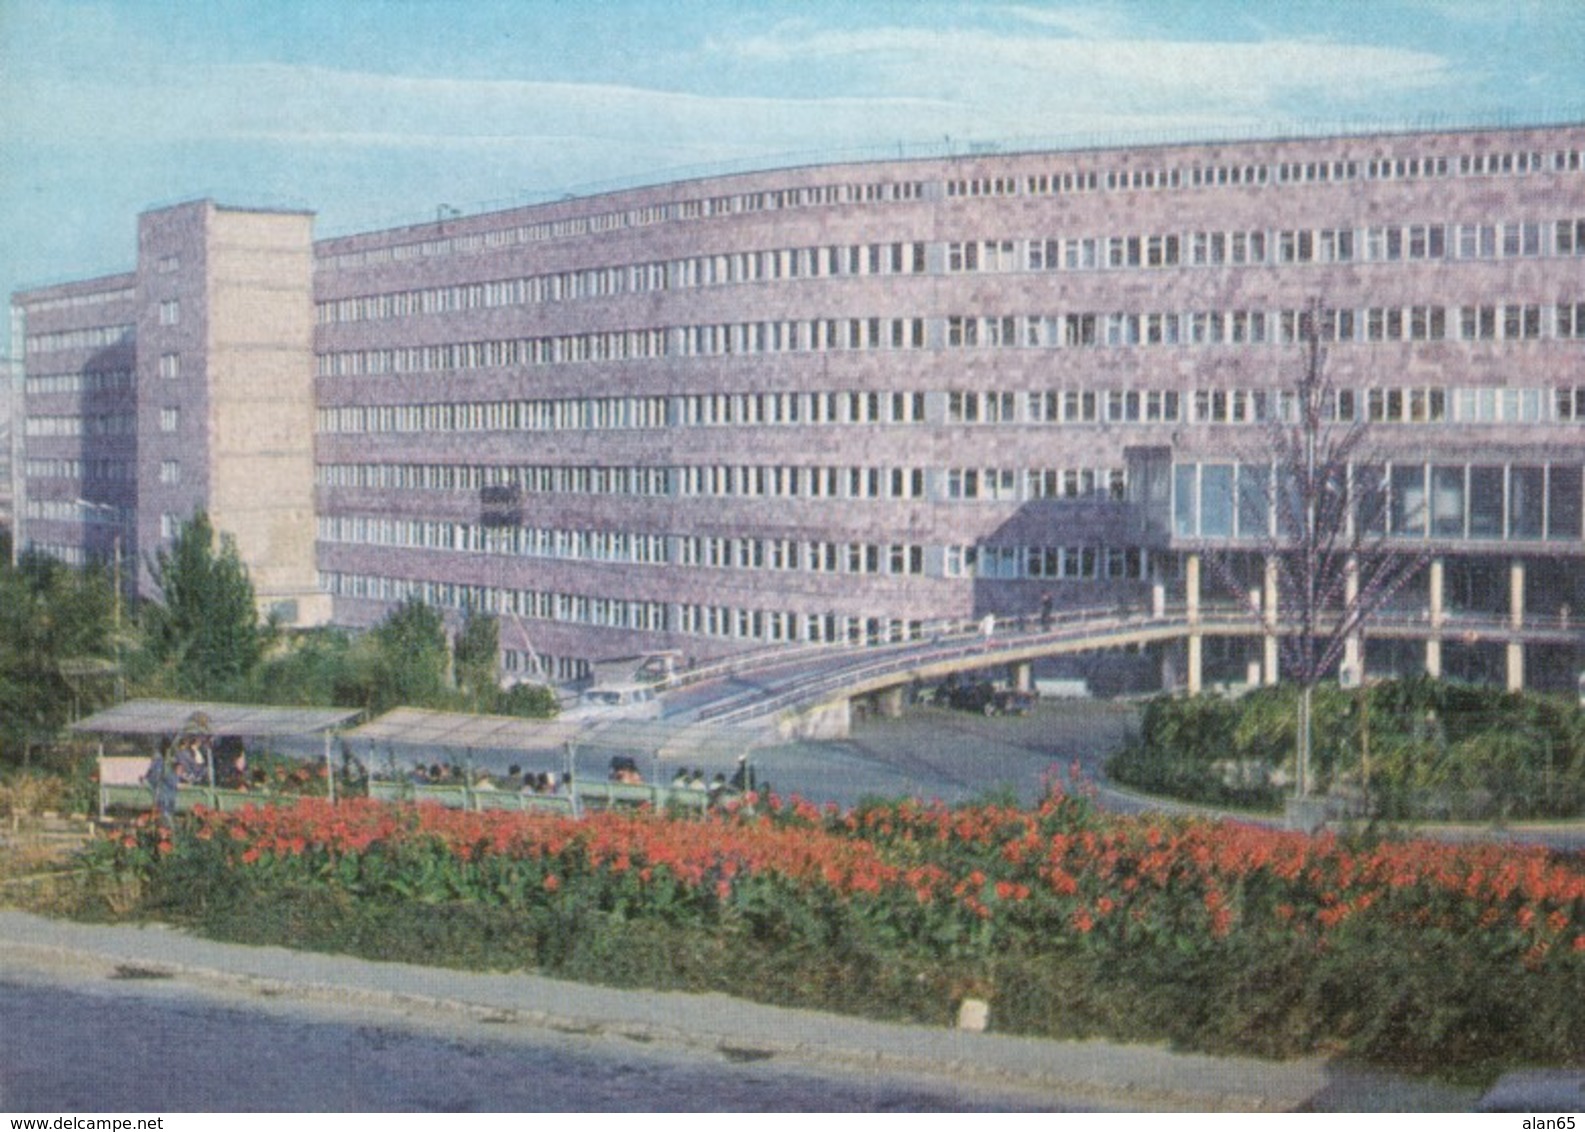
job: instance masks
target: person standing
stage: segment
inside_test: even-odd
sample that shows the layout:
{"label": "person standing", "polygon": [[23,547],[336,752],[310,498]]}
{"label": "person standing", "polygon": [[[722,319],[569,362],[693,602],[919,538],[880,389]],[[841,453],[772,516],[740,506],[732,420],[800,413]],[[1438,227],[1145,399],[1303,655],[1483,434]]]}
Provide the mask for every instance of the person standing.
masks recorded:
{"label": "person standing", "polygon": [[144,781],[150,786],[155,810],[159,821],[168,827],[173,824],[177,804],[179,781],[178,761],[168,742],[161,744],[144,777]]}

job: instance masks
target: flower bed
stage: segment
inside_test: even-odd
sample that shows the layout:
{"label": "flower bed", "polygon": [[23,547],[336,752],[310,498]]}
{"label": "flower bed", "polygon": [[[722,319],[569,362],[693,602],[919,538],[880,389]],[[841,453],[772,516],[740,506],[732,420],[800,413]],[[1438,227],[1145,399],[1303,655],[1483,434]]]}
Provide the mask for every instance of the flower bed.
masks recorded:
{"label": "flower bed", "polygon": [[683,822],[646,812],[571,817],[387,805],[363,799],[198,813],[171,834],[140,826],[100,850],[103,867],[144,881],[145,912],[183,918],[234,938],[290,942],[420,961],[541,970],[622,983],[728,991],[769,1000],[944,1023],[964,995],[989,998],[995,1028],[1033,1033],[1173,1041],[1189,1047],[1282,1055],[1330,1048],[1414,1069],[1487,1069],[1504,1063],[1585,1061],[1585,862],[1532,849],[1404,841],[1352,842],[1214,822],[1097,815],[1083,799],[1054,792],[1037,808],[880,803],[844,813],[771,798],[746,811]]}

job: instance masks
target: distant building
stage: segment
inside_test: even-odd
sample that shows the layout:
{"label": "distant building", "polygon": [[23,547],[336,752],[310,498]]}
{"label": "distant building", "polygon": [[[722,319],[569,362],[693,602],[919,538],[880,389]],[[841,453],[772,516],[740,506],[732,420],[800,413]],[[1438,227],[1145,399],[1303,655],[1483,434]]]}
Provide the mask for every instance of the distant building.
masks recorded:
{"label": "distant building", "polygon": [[13,489],[13,450],[12,405],[13,399],[12,370],[9,360],[0,359],[0,530],[13,537],[16,529]]}
{"label": "distant building", "polygon": [[[1571,686],[1580,656],[1564,625],[1585,603],[1585,125],[1098,149],[800,167],[687,181],[313,242],[310,216],[187,204],[142,215],[135,271],[14,295],[25,330],[24,540],[73,560],[107,552],[115,535],[146,556],[198,505],[235,536],[265,602],[303,622],[371,623],[402,597],[503,610],[509,661],[537,649],[562,680],[581,677],[597,659],[669,651],[699,659],[771,642],[905,638],[939,617],[1035,614],[1042,608],[1187,598],[1204,547],[1245,538],[1236,488],[1297,364],[1299,312],[1322,301],[1336,415],[1367,421],[1393,493],[1392,535],[1429,545],[1433,561],[1411,595],[1427,616],[1422,640],[1368,642],[1367,666]],[[1234,641],[1193,657],[1191,683],[1243,673],[1259,642]],[[1142,507],[1140,452],[1155,453],[1160,524]],[[1502,633],[1443,633],[1460,614],[1485,615]]]}

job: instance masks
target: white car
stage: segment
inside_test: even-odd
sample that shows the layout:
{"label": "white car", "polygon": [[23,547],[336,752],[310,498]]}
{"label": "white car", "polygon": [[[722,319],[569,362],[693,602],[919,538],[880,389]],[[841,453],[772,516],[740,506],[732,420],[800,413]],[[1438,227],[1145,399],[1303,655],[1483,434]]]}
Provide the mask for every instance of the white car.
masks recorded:
{"label": "white car", "polygon": [[561,720],[633,719],[644,720],[661,718],[661,705],[653,685],[634,683],[597,686],[583,692],[574,706],[560,713]]}

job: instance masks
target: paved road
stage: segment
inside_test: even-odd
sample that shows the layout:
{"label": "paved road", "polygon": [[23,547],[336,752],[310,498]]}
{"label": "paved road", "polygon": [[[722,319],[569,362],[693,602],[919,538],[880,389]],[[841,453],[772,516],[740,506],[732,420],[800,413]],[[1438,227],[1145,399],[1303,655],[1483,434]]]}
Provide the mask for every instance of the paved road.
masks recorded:
{"label": "paved road", "polygon": [[1476,1092],[1396,1078],[1314,1057],[1282,1062],[1176,1053],[1157,1047],[1050,1041],[895,1024],[763,1005],[722,996],[614,990],[527,975],[464,972],[218,943],[159,927],[73,924],[0,910],[0,1110],[70,1111],[299,1110],[929,1110],[1020,1109],[1442,1111],[1470,1108]]}
{"label": "paved road", "polygon": [[311,1004],[283,997],[251,1001],[174,979],[97,979],[72,986],[24,973],[0,981],[0,1112],[384,1111],[421,1112],[518,1111],[970,1111],[1051,1106],[1051,1097],[1030,1098],[955,1090],[948,1081],[789,1067],[755,1051],[698,1054],[651,1048],[643,1041],[515,1027],[471,1018],[445,1020],[392,1009]]}

